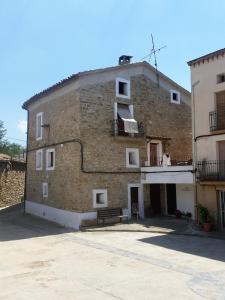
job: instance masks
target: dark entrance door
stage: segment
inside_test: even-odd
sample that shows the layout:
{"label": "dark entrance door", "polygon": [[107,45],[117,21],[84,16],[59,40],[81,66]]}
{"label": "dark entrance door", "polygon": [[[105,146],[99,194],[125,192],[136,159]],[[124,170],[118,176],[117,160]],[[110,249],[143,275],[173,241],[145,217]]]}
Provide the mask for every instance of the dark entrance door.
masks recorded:
{"label": "dark entrance door", "polygon": [[225,178],[225,141],[222,141],[218,142],[219,158],[218,168],[217,169],[219,173],[218,175],[218,179],[220,180],[224,180]]}
{"label": "dark entrance door", "polygon": [[166,185],[167,195],[167,212],[169,215],[173,215],[175,212],[177,208],[176,193],[176,184],[168,184]]}
{"label": "dark entrance door", "polygon": [[136,215],[137,211],[139,211],[138,206],[138,198],[139,198],[138,196],[139,192],[138,194],[139,190],[138,190],[139,188],[137,187],[131,187],[131,215],[135,215],[134,214]]}
{"label": "dark entrance door", "polygon": [[155,214],[161,214],[161,209],[160,192],[160,184],[151,184],[150,187],[150,199],[152,212]]}
{"label": "dark entrance door", "polygon": [[150,166],[156,166],[158,165],[157,161],[158,163],[157,159],[158,161],[157,154],[157,144],[155,143],[150,143]]}

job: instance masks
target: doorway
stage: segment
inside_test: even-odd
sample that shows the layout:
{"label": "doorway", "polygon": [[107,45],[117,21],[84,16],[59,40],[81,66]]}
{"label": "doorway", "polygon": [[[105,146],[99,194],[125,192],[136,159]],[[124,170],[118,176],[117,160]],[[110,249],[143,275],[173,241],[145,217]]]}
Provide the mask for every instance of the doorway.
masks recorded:
{"label": "doorway", "polygon": [[218,144],[219,163],[219,167],[217,171],[218,172],[219,172],[218,176],[219,178],[217,179],[222,180],[224,180],[225,178],[225,141],[219,141]]}
{"label": "doorway", "polygon": [[174,215],[177,208],[176,190],[176,184],[167,184],[166,187],[167,203],[167,214],[170,215]]}
{"label": "doorway", "polygon": [[224,116],[225,104],[225,92],[223,91],[216,94],[216,102],[217,118],[217,130],[223,130],[225,127],[225,120]]}
{"label": "doorway", "polygon": [[158,165],[157,150],[157,145],[159,144],[154,143],[150,143],[150,166],[156,166]]}
{"label": "doorway", "polygon": [[221,229],[224,230],[225,228],[225,192],[223,191],[221,191],[219,192],[220,196],[220,217]]}
{"label": "doorway", "polygon": [[150,187],[150,197],[151,209],[154,215],[161,215],[161,197],[160,188],[160,184],[151,184]]}
{"label": "doorway", "polygon": [[137,212],[138,210],[140,218],[144,218],[143,200],[142,195],[142,189],[141,184],[128,184],[128,210],[129,216],[130,218],[134,216],[134,215],[137,216],[137,214],[135,214],[135,210]]}

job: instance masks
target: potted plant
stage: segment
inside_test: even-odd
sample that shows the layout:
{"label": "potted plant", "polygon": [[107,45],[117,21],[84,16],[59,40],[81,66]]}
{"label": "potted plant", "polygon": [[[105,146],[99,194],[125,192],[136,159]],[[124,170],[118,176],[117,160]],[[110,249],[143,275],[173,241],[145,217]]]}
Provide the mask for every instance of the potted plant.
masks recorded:
{"label": "potted plant", "polygon": [[182,212],[181,211],[177,209],[177,211],[176,209],[174,213],[177,219],[178,217],[180,219],[182,216]]}
{"label": "potted plant", "polygon": [[212,229],[212,222],[211,222],[209,217],[209,213],[208,209],[200,204],[198,205],[199,219],[204,231],[206,232],[210,232]]}

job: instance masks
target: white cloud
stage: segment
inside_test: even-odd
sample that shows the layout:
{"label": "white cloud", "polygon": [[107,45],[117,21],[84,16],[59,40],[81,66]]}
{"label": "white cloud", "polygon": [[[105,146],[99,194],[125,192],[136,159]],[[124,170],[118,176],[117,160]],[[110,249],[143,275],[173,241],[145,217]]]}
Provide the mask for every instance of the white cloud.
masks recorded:
{"label": "white cloud", "polygon": [[19,120],[17,126],[17,127],[22,134],[25,134],[27,131],[27,121],[25,120]]}

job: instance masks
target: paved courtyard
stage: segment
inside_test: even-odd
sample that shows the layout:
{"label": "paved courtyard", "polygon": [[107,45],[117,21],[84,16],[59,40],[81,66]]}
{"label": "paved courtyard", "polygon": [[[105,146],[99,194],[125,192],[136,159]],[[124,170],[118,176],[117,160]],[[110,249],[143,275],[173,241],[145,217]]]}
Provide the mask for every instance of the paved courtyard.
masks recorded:
{"label": "paved courtyard", "polygon": [[142,225],[128,224],[95,228],[81,232],[74,232],[30,216],[24,216],[17,211],[0,216],[0,299],[39,299],[67,299],[75,300],[84,299],[90,300],[95,299],[149,299],[225,299],[225,240],[185,235],[178,231],[175,235],[173,225],[167,222],[163,224],[164,230],[160,229],[160,223],[149,225]]}

